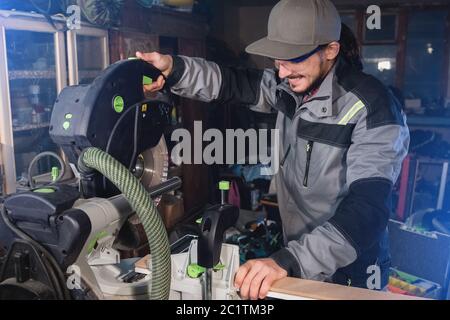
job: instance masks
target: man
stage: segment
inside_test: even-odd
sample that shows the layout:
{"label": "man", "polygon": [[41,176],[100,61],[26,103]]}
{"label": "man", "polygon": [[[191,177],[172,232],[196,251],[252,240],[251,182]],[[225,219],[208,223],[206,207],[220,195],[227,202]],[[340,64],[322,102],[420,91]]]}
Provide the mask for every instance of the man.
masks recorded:
{"label": "man", "polygon": [[[390,211],[390,195],[408,148],[409,134],[399,103],[378,79],[363,73],[355,40],[348,28],[341,30],[341,22],[337,10],[329,0],[282,0],[272,9],[268,24],[268,36],[248,46],[246,52],[272,58],[276,68],[262,71],[225,68],[199,58],[161,55],[157,53],[137,54],[141,58],[153,64],[163,72],[173,93],[204,101],[240,102],[257,111],[268,112],[274,109],[278,112],[277,127],[280,131],[280,168],[275,177],[279,205],[283,226],[285,247],[267,259],[251,260],[239,268],[234,283],[240,290],[241,297],[255,299],[265,297],[273,282],[287,276],[292,276],[366,288],[369,283],[382,287],[386,285],[389,262],[386,232]],[[374,264],[381,269],[381,279],[368,282]],[[160,90],[166,81],[161,76],[154,84],[145,88],[150,91]]]}

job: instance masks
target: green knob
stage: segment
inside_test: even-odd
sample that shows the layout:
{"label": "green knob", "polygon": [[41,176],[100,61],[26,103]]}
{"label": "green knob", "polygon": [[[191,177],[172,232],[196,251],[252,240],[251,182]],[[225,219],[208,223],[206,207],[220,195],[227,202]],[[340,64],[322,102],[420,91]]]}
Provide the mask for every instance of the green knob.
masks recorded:
{"label": "green knob", "polygon": [[56,181],[58,177],[60,172],[59,173],[59,168],[57,167],[52,167],[51,171],[52,181],[54,182]]}
{"label": "green knob", "polygon": [[[198,278],[204,273],[206,269],[203,267],[197,264],[190,264],[187,269],[187,273],[190,278]],[[225,267],[225,265],[221,263],[218,263],[215,267],[214,265],[213,271],[219,271],[224,269]]]}
{"label": "green knob", "polygon": [[205,268],[200,266],[197,264],[190,264],[187,269],[187,273],[190,278],[198,278],[205,272]]}
{"label": "green knob", "polygon": [[68,130],[70,127],[70,122],[68,121],[64,121],[63,124],[63,128],[64,130]]}
{"label": "green knob", "polygon": [[221,190],[228,191],[230,188],[230,182],[228,181],[220,181],[219,184],[219,190]]}
{"label": "green knob", "polygon": [[116,95],[113,100],[113,108],[117,113],[121,113],[124,109],[124,102],[125,104],[123,97],[119,95]]}

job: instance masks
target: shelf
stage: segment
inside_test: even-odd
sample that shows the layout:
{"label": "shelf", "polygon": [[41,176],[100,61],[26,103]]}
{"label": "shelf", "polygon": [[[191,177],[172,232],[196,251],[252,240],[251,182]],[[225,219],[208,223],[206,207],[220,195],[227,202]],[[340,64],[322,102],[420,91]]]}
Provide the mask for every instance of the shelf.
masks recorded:
{"label": "shelf", "polygon": [[35,124],[31,124],[20,126],[15,127],[13,128],[13,132],[19,132],[21,131],[34,130],[49,127],[49,123],[47,122],[48,123]]}
{"label": "shelf", "polygon": [[56,72],[53,70],[17,70],[13,71],[9,71],[8,73],[9,77],[10,80],[27,79],[55,79],[56,77]]}

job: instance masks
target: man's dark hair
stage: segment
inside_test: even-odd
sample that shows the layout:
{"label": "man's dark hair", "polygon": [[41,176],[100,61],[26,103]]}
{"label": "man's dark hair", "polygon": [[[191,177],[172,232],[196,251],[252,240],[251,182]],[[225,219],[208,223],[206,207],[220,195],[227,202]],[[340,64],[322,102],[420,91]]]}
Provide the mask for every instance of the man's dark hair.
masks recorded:
{"label": "man's dark hair", "polygon": [[340,57],[344,59],[348,63],[359,70],[363,70],[363,65],[361,59],[360,46],[353,32],[346,24],[342,23],[341,34],[339,42],[341,47],[340,52]]}

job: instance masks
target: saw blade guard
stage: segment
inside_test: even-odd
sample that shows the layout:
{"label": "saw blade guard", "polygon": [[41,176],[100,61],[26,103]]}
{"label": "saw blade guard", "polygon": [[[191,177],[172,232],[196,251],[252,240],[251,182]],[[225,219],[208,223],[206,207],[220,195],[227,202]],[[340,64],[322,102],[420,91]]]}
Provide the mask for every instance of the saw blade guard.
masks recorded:
{"label": "saw blade guard", "polygon": [[[109,66],[89,85],[70,86],[63,89],[56,101],[53,110],[50,126],[50,135],[53,141],[62,148],[70,163],[77,164],[81,151],[89,147],[95,147],[105,151],[139,177],[146,189],[166,180],[168,160],[166,145],[163,136],[165,126],[169,124],[172,106],[167,99],[146,99],[143,90],[143,82],[155,81],[161,75],[160,71],[143,60],[134,59],[119,61]],[[116,187],[103,176],[96,174],[83,188],[84,197],[110,197],[119,193]]]}

